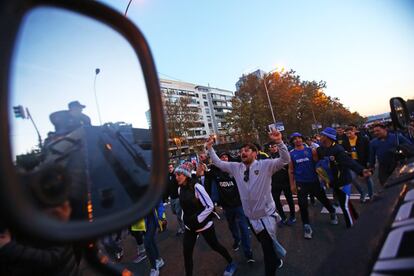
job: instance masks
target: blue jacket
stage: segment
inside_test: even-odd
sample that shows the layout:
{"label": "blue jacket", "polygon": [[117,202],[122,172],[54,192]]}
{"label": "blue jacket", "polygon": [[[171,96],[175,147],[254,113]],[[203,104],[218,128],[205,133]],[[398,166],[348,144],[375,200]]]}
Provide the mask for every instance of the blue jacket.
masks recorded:
{"label": "blue jacket", "polygon": [[[380,165],[384,168],[389,168],[390,170],[394,168],[396,163],[395,156],[395,152],[397,144],[397,134],[388,132],[387,138],[383,140],[377,138],[373,139],[370,143],[370,157],[369,162],[371,167],[374,167],[376,158],[377,157]],[[412,144],[409,140],[400,134],[398,134],[399,144]]]}

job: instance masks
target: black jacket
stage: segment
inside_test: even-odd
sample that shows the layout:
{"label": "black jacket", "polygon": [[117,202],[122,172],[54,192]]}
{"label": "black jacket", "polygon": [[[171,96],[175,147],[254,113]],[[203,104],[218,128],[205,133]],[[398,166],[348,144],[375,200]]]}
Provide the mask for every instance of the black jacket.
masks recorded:
{"label": "black jacket", "polygon": [[236,180],[227,173],[222,171],[217,168],[217,169],[212,170],[213,174],[212,180],[216,183],[219,196],[219,204],[224,208],[228,207],[229,208],[241,207],[241,202],[239,192],[237,187]]}
{"label": "black jacket", "polygon": [[[361,135],[357,136],[356,144],[355,149],[356,147],[356,152],[358,156],[358,160],[357,158],[358,163],[364,167],[367,167],[367,164],[369,160],[369,139]],[[349,138],[343,140],[343,144],[342,145],[347,153],[350,155],[352,151],[352,148],[349,141]]]}
{"label": "black jacket", "polygon": [[193,184],[189,184],[184,186],[180,187],[180,191],[179,196],[180,205],[183,211],[183,221],[186,227],[188,227],[191,231],[195,231],[204,227],[211,220],[211,216],[207,217],[204,221],[198,223],[198,215],[206,208],[202,204],[199,199],[197,199],[195,195],[195,191],[193,186],[189,186]]}
{"label": "black jacket", "polygon": [[330,167],[332,171],[334,179],[332,183],[333,187],[340,187],[352,183],[352,177],[349,170],[352,170],[359,175],[363,175],[362,174],[364,167],[354,160],[349,156],[341,145],[334,143],[331,147],[327,148],[322,146],[317,149],[318,157],[319,159],[328,158],[330,161]]}
{"label": "black jacket", "polygon": [[49,246],[45,245],[41,247],[22,243],[13,240],[0,249],[0,275],[16,275],[69,275],[67,276],[79,275],[78,267],[72,246],[57,246],[53,245]]}
{"label": "black jacket", "polygon": [[[288,165],[287,165],[283,167],[283,168],[272,175],[272,190],[277,187],[289,187],[290,185],[289,174],[288,169]],[[274,153],[276,154],[270,154],[270,158],[273,159],[278,158],[280,157],[279,153]]]}
{"label": "black jacket", "polygon": [[340,135],[337,135],[337,144],[342,145],[343,145],[343,143],[347,138],[348,137],[344,134]]}
{"label": "black jacket", "polygon": [[169,196],[172,198],[170,199],[175,199],[179,197],[178,192],[178,184],[176,180],[175,174],[174,172],[168,174],[168,178],[167,197]]}

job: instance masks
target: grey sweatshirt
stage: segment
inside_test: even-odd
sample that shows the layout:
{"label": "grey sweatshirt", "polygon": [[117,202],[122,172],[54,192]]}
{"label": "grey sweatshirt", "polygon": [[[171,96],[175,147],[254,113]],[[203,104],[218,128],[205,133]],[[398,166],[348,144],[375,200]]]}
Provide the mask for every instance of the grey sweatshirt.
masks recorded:
{"label": "grey sweatshirt", "polygon": [[249,219],[254,220],[259,219],[274,214],[275,210],[275,204],[271,192],[272,175],[277,171],[283,168],[286,164],[290,163],[290,156],[287,147],[282,143],[277,145],[279,149],[280,158],[274,159],[255,160],[250,166],[248,183],[244,181],[244,173],[248,167],[245,164],[237,162],[224,162],[219,159],[213,148],[208,151],[214,165],[220,169],[233,175],[236,180],[238,187],[243,208],[245,214]]}

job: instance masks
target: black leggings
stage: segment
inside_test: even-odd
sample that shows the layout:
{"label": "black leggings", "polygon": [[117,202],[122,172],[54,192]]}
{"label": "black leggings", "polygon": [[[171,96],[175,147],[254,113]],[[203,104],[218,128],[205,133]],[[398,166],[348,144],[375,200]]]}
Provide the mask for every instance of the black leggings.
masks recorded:
{"label": "black leggings", "polygon": [[325,192],[322,188],[318,182],[310,183],[304,183],[296,182],[298,191],[298,202],[300,209],[301,216],[303,224],[309,224],[308,203],[308,195],[313,194],[322,204],[330,213],[335,213],[335,209],[333,208],[331,203],[327,197]]}
{"label": "black leggings", "polygon": [[194,247],[197,239],[198,234],[202,235],[207,243],[213,250],[217,252],[225,258],[228,263],[232,263],[232,258],[229,254],[227,250],[221,245],[217,239],[213,225],[205,230],[199,233],[186,229],[184,234],[183,241],[183,247],[185,267],[186,275],[191,276],[193,271],[193,260],[192,256]]}

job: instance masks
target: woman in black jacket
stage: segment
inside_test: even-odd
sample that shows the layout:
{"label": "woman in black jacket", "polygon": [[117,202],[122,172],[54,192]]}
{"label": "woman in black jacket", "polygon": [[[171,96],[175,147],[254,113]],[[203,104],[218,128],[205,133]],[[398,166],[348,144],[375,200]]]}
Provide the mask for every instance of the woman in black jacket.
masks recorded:
{"label": "woman in black jacket", "polygon": [[199,234],[203,236],[209,246],[225,258],[228,264],[223,275],[231,275],[236,271],[236,266],[228,252],[218,241],[214,229],[212,218],[211,218],[214,206],[212,201],[202,185],[192,180],[190,167],[186,164],[184,164],[176,168],[175,172],[177,181],[179,186],[179,196],[180,204],[183,210],[182,215],[183,221],[185,226],[185,230],[183,240],[183,246],[185,266],[186,275],[192,275],[193,267],[193,261],[192,256],[195,243]]}

